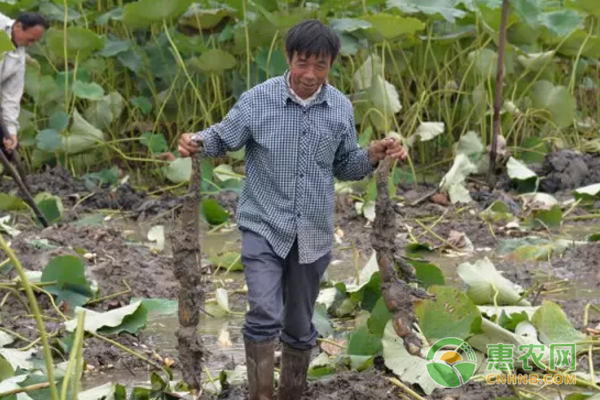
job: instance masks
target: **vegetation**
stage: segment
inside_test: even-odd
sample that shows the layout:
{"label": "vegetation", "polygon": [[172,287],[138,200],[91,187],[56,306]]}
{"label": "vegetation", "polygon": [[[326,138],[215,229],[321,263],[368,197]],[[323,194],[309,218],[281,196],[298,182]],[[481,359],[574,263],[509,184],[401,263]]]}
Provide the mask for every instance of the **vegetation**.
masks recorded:
{"label": "vegetation", "polygon": [[[13,16],[19,9],[38,10],[54,22],[44,41],[31,50],[27,73],[21,137],[30,166],[37,168],[46,162],[60,162],[79,175],[114,162],[131,172],[141,167],[178,184],[191,170],[189,162],[158,159],[157,155],[169,151],[176,153],[176,142],[180,133],[199,130],[222,119],[241,92],[287,69],[282,41],[287,29],[303,18],[315,17],[327,22],[339,32],[343,42],[342,55],[331,75],[331,82],[353,99],[361,144],[392,131],[400,133],[414,150],[410,153],[420,164],[430,167],[433,161],[451,157],[447,150],[469,131],[477,132],[486,146],[490,138],[501,0],[437,0],[424,5],[412,0],[387,0],[293,2],[230,0],[222,2],[160,1],[53,1],[31,0],[0,2],[0,10]],[[522,0],[511,2],[504,65],[502,134],[517,153],[524,147],[531,158],[546,151],[549,146],[598,150],[593,117],[600,111],[600,101],[596,94],[600,41],[597,9],[587,0],[550,1]],[[231,165],[241,163],[241,151],[226,162]]]}
{"label": "vegetation", "polygon": [[[193,2],[189,0],[0,0],[0,11],[13,16],[20,10],[37,10],[53,22],[44,42],[30,49],[20,132],[23,156],[33,171],[59,163],[81,179],[89,191],[104,184],[116,192],[130,176],[137,186],[153,186],[153,192],[183,194],[192,172],[192,160],[179,158],[175,146],[181,132],[198,131],[222,119],[243,91],[287,69],[282,41],[288,28],[304,18],[319,18],[334,27],[343,41],[342,53],[331,74],[331,83],[347,94],[354,104],[360,145],[389,134],[398,135],[411,150],[408,166],[394,166],[390,188],[393,199],[398,182],[415,183],[425,172],[441,168],[438,187],[457,208],[439,217],[414,218],[406,235],[405,259],[415,270],[417,281],[410,284],[436,296],[416,302],[417,329],[412,333],[426,344],[449,335],[464,340],[475,349],[479,363],[473,381],[486,380],[488,343],[535,344],[546,348],[556,342],[577,342],[577,358],[590,364],[577,363],[577,399],[590,398],[600,392],[592,359],[598,349],[600,328],[577,331],[556,302],[538,299],[560,289],[561,281],[537,281],[526,287],[506,279],[487,256],[461,262],[457,269],[459,285],[451,283],[430,255],[472,257],[476,251],[463,231],[444,238],[433,231],[443,218],[461,218],[472,199],[466,181],[488,170],[497,69],[502,0],[323,0],[319,1],[237,0]],[[497,252],[512,259],[550,262],[575,248],[599,241],[596,233],[576,241],[564,236],[565,224],[600,217],[593,207],[600,197],[600,182],[569,190],[567,201],[539,191],[542,178],[530,166],[552,150],[575,149],[589,153],[600,153],[597,120],[600,110],[598,91],[600,44],[600,13],[595,0],[511,0],[507,21],[500,132],[508,147],[499,153],[522,213],[516,216],[508,201],[496,200],[474,217],[497,239]],[[88,253],[50,257],[43,271],[28,271],[5,239],[0,239],[6,260],[0,260],[0,271],[11,265],[20,279],[0,282],[0,290],[23,303],[35,320],[40,335],[21,348],[8,347],[21,335],[0,328],[0,399],[156,399],[181,398],[189,389],[175,380],[170,361],[156,362],[118,342],[121,333],[137,334],[146,326],[153,299],[137,299],[105,309],[94,308],[124,293],[106,293],[85,275]],[[308,377],[316,380],[349,369],[363,371],[374,366],[379,356],[398,379],[389,380],[416,400],[440,388],[427,376],[425,359],[409,354],[398,336],[381,291],[381,276],[374,253],[352,281],[326,280],[313,318],[320,334],[321,354],[312,362]],[[111,384],[79,394],[84,342],[91,338],[109,343],[151,365],[150,387],[127,390],[124,385]],[[202,160],[202,193],[212,194],[228,189],[238,190],[244,178],[243,150],[217,160]],[[338,193],[351,193],[357,212],[367,224],[375,220],[376,183],[373,179],[355,184],[337,184]],[[0,210],[11,213],[0,219],[0,230],[14,238],[20,234],[10,216],[28,214],[27,205],[11,193],[0,193]],[[206,314],[212,317],[231,317],[228,289],[218,281],[207,295]],[[51,225],[65,216],[64,200],[49,188],[34,198]],[[231,216],[217,200],[205,196],[201,204],[201,215],[213,231],[228,225]],[[210,264],[221,277],[244,269],[237,251],[211,256]],[[246,377],[244,369],[235,369],[203,382],[205,391],[217,391]],[[165,226],[155,225],[148,235],[154,253],[164,252]],[[515,388],[518,398],[541,398],[538,394]],[[62,329],[47,333],[44,322],[58,321]],[[45,353],[43,366],[32,357],[39,348]],[[44,315],[37,302],[46,302],[53,316]],[[30,245],[45,249],[49,242],[29,241]],[[542,368],[527,373],[566,373]],[[0,50],[12,46],[0,35]],[[592,306],[586,305],[586,326]]]}

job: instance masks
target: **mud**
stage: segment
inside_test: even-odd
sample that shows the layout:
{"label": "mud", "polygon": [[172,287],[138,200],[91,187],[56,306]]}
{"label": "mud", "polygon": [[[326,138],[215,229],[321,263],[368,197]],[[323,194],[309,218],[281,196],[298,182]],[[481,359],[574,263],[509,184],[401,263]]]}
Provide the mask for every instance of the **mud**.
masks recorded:
{"label": "mud", "polygon": [[539,175],[545,178],[540,181],[540,190],[544,192],[551,193],[574,189],[584,186],[600,182],[600,159],[589,154],[580,153],[570,150],[561,150],[547,155],[539,171]]}
{"label": "mud", "polygon": [[[600,258],[600,242],[596,242],[570,248],[562,257],[552,259],[550,265],[546,262],[535,262],[531,261],[519,262],[509,261],[500,263],[496,266],[505,272],[506,277],[526,287],[531,287],[537,281],[543,284],[549,280],[567,279],[568,283],[565,288],[566,292],[561,295],[560,293],[554,296],[544,296],[560,305],[575,328],[582,331],[585,327],[594,328],[600,323],[600,313],[590,309],[587,327],[583,325],[584,319],[584,308],[588,303],[600,306],[600,270],[597,263]],[[539,305],[541,300],[533,295],[528,299],[535,301],[534,305]]]}
{"label": "mud", "polygon": [[[149,217],[164,213],[182,204],[182,197],[165,194],[161,196],[150,196],[145,192],[137,189],[127,182],[120,185],[115,188],[105,184],[99,186],[95,184],[86,187],[85,179],[75,179],[70,172],[60,166],[56,166],[28,175],[27,180],[33,195],[43,192],[49,192],[56,196],[59,196],[68,212],[65,216],[65,220],[69,221],[77,219],[79,215],[86,212],[105,209],[129,212],[132,218],[139,221],[145,220]],[[5,193],[16,192],[17,186],[10,179],[2,179],[0,183],[0,191]],[[75,210],[71,209],[76,205]]]}
{"label": "mud", "polygon": [[[400,394],[413,398],[402,389],[392,384],[383,373],[374,369],[370,369],[361,373],[351,372],[342,373],[328,379],[311,383],[303,395],[303,400],[333,400],[338,398],[352,400],[387,400],[398,399]],[[470,383],[463,387],[456,389],[437,390],[429,396],[419,393],[423,398],[434,400],[469,400],[492,399],[499,397],[512,395],[514,393],[506,386],[494,386],[475,383]],[[410,388],[418,393],[418,389]]]}
{"label": "mud", "polygon": [[[61,167],[56,167],[52,168],[48,167],[38,172],[27,174],[27,182],[31,190],[33,195],[41,192],[48,191],[68,201],[71,197],[76,195],[81,192],[86,192],[87,190],[83,181],[76,181],[68,170]],[[16,185],[10,180],[4,180],[0,181],[0,189],[4,192],[15,189]]]}
{"label": "mud", "polygon": [[495,201],[500,201],[506,204],[509,208],[512,215],[517,216],[521,215],[521,206],[511,197],[505,193],[501,192],[491,192],[483,190],[475,190],[470,192],[470,195],[474,202],[478,203],[479,207],[484,210],[491,206]]}
{"label": "mud", "polygon": [[[105,311],[110,307],[128,304],[132,297],[152,297],[175,298],[177,294],[177,284],[173,275],[169,258],[162,254],[153,254],[146,246],[129,242],[119,229],[107,227],[78,227],[74,225],[55,225],[46,229],[24,232],[13,240],[12,247],[26,269],[37,271],[43,270],[49,261],[56,256],[88,254],[90,258],[80,257],[87,264],[86,271],[88,279],[97,281],[100,292],[99,296],[106,296],[126,291],[128,284],[132,292],[89,306],[96,311]],[[96,368],[108,368],[139,369],[146,365],[142,360],[126,354],[115,346],[99,340],[94,339],[87,342],[84,354],[87,363]],[[32,319],[15,319],[16,316],[24,314],[24,308],[13,295],[10,300],[1,311],[4,323],[10,328],[30,339],[37,337],[37,330]],[[137,337],[122,334],[112,339],[130,348],[149,352],[154,347],[150,339],[145,337],[142,330]],[[39,294],[37,298],[44,315],[51,317],[58,317],[47,297]],[[47,240],[47,244],[56,247],[52,249],[42,249],[32,244],[31,240]],[[57,329],[57,323],[47,323],[46,328],[50,333]],[[12,279],[15,273],[8,277]]]}
{"label": "mud", "polygon": [[345,372],[334,376],[334,377],[311,383],[303,395],[303,400],[334,400],[338,398],[352,400],[359,400],[376,399],[387,400],[398,399],[398,394],[402,391],[392,384],[384,377],[382,373],[374,369],[371,369],[363,373]]}
{"label": "mud", "polygon": [[[84,355],[88,370],[92,371],[99,370],[106,370],[115,369],[121,371],[128,371],[130,375],[129,379],[136,379],[136,377],[144,377],[145,372],[148,368],[152,368],[144,361],[125,352],[119,347],[96,338],[91,337],[85,339],[85,346]],[[142,331],[137,337],[123,333],[116,337],[112,337],[111,339],[153,361],[159,363],[153,354],[160,354],[161,357],[168,357],[173,358],[177,354],[165,354],[159,349],[154,344],[151,337],[147,337]],[[126,376],[120,379],[126,379]]]}
{"label": "mud", "polygon": [[[600,182],[600,157],[590,154],[582,153],[571,150],[559,150],[546,155],[543,162],[528,165],[528,167],[540,177],[539,191],[553,194],[572,190],[584,186]],[[507,191],[517,188],[511,180],[505,172],[501,177],[497,187]]]}
{"label": "mud", "polygon": [[[423,242],[429,242],[433,247],[445,246],[451,231],[464,232],[476,248],[494,248],[497,240],[502,238],[502,233],[496,232],[496,239],[492,236],[489,226],[478,218],[474,218],[472,214],[482,212],[486,207],[476,204],[466,207],[453,205],[446,207],[430,202],[426,202],[414,207],[408,206],[396,207],[397,232],[400,236],[395,239],[399,247],[405,246],[406,242],[401,238],[406,236],[409,228],[414,237],[418,237]],[[343,232],[342,243],[350,245],[354,244],[359,254],[370,255],[373,250],[370,240],[372,225],[364,216],[357,214],[353,204],[354,200],[348,197],[340,196],[336,203],[335,226]],[[430,227],[439,219],[433,228],[431,233],[416,223],[415,219],[422,219],[425,226]]]}
{"label": "mud", "polygon": [[350,245],[354,245],[357,251],[362,254],[368,254],[372,251],[369,232],[369,228],[366,226],[368,221],[362,216],[357,213],[354,207],[354,200],[345,196],[339,196],[336,200],[336,206],[334,220],[335,227],[341,230],[343,243]]}
{"label": "mud", "polygon": [[[390,382],[389,378],[394,376],[376,368],[372,368],[362,372],[350,371],[344,372],[316,381],[308,381],[301,400],[333,400],[338,399],[351,400],[395,400],[404,396],[408,398],[414,398],[403,389]],[[423,399],[434,400],[470,400],[493,399],[514,394],[507,385],[488,385],[480,383],[469,383],[461,388],[438,390],[428,396],[420,392],[418,388],[406,385],[412,390],[419,394]],[[239,400],[247,400],[247,384],[230,387],[222,392],[218,399]],[[277,393],[274,393],[274,400],[278,400]]]}
{"label": "mud", "polygon": [[[12,246],[27,269],[42,270],[55,255],[88,253],[94,256],[86,262],[90,278],[97,280],[103,296],[126,290],[123,280],[131,287],[131,293],[95,305],[98,310],[129,302],[132,297],[159,297],[173,299],[177,298],[178,284],[172,271],[172,258],[167,254],[154,254],[143,244],[130,242],[122,228],[106,226],[98,227],[61,224],[42,230],[27,231],[12,241]],[[405,224],[412,228],[412,234],[436,245],[444,245],[440,240],[415,223],[416,218],[429,217],[424,225],[430,226],[439,217],[447,213],[432,229],[439,237],[447,239],[452,230],[465,233],[476,247],[496,247],[496,242],[487,225],[470,214],[479,212],[504,195],[484,192],[470,192],[477,203],[467,208],[452,206],[446,207],[427,201],[416,207],[403,206],[398,216],[399,234],[406,235]],[[347,399],[397,399],[402,391],[387,380],[384,372],[381,368],[360,373],[346,372],[324,381],[310,382],[303,399],[332,399],[338,396]],[[133,220],[140,221],[164,213],[182,204],[182,197],[167,195],[155,198],[124,183],[114,194],[108,188],[94,189],[96,193],[80,204],[71,220],[86,211],[109,208],[127,211]],[[558,277],[571,279],[574,285],[593,284],[600,289],[597,261],[600,256],[600,244],[591,244],[570,250],[564,257],[552,260],[552,274]],[[354,244],[361,255],[370,256],[372,249],[370,241],[371,222],[357,214],[351,197],[340,196],[337,201],[335,223],[344,233],[342,240],[345,244]],[[85,353],[86,363],[98,369],[112,367],[131,371],[132,376],[146,376],[146,363],[127,354],[117,347],[95,339],[87,339]],[[67,209],[90,192],[82,181],[74,180],[68,172],[57,168],[30,176],[30,183],[36,193],[50,189],[62,197]],[[437,391],[426,399],[484,399],[514,395],[507,387],[472,383],[460,389]],[[506,260],[495,265],[505,271],[508,278],[526,287],[534,283],[536,279],[535,270],[545,270],[547,265],[535,262],[519,264]],[[4,325],[29,338],[37,338],[37,331],[32,320],[12,319],[24,309],[15,299],[11,299],[1,311]],[[179,364],[176,354],[163,353],[154,343],[153,338],[143,332],[135,336],[121,334],[114,339],[154,360],[153,353],[176,360],[175,367]],[[599,300],[574,297],[554,300],[562,306],[576,329],[583,329],[583,309],[588,302],[598,304]],[[231,213],[233,222],[238,198],[234,191],[223,191],[218,196],[219,202]],[[398,194],[415,199],[430,191],[430,186],[423,185],[414,190],[400,189]],[[229,299],[232,309],[241,311],[245,310],[245,295],[233,293]],[[245,399],[242,386],[222,394],[219,398]],[[45,239],[57,249],[41,250],[27,241]],[[45,296],[37,296],[45,315],[55,316]],[[590,312],[588,327],[594,327],[600,323],[600,313]],[[15,189],[7,179],[0,181],[0,189],[4,192]],[[47,322],[47,329],[51,332],[57,329],[57,323]],[[594,362],[597,366],[600,356],[594,354]],[[351,260],[351,252],[344,250]],[[503,234],[496,232],[499,240]],[[214,353],[211,358],[220,356]]]}
{"label": "mud", "polygon": [[425,398],[433,400],[479,400],[488,399],[492,400],[498,398],[511,398],[515,394],[508,385],[489,385],[485,383],[475,383],[471,382],[466,385],[459,388],[439,390],[434,392],[431,396]]}
{"label": "mud", "polygon": [[[89,279],[97,280],[102,296],[121,292],[127,289],[123,281],[131,288],[131,293],[117,298],[115,300],[127,301],[130,297],[153,297],[176,298],[177,283],[174,278],[170,258],[163,253],[153,254],[147,246],[129,241],[123,230],[107,226],[78,226],[70,224],[54,225],[46,229],[24,232],[13,240],[13,248],[26,269],[42,271],[53,257],[64,255],[78,255],[82,252],[91,257],[86,262]],[[35,240],[46,240],[48,245],[57,247],[49,250],[40,248],[30,243]]]}
{"label": "mud", "polygon": [[[85,340],[83,354],[87,369],[91,371],[98,371],[108,369],[129,370],[134,378],[136,371],[148,369],[148,364],[139,358],[125,352],[117,346],[96,338],[90,337]],[[2,326],[28,339],[28,341],[17,340],[12,344],[17,348],[27,345],[31,341],[39,337],[37,326],[34,319],[30,316],[26,316],[26,309],[13,295],[1,309]],[[163,354],[161,350],[155,346],[151,337],[146,337],[143,330],[135,336],[124,333],[109,338],[125,347],[133,350],[139,354],[156,362],[153,354],[161,354],[161,358],[168,357],[176,359],[176,354]],[[43,316],[55,319],[51,321],[46,320],[44,324],[46,332],[55,336],[49,343],[56,349],[61,349],[62,355],[62,343],[58,340],[63,340],[68,336],[68,332],[64,332],[62,327],[58,322],[60,316],[54,309],[46,296],[38,294],[36,298]],[[64,361],[66,357],[54,352],[59,361]],[[36,357],[43,359],[43,355],[40,350]],[[99,311],[103,308],[87,307]]]}

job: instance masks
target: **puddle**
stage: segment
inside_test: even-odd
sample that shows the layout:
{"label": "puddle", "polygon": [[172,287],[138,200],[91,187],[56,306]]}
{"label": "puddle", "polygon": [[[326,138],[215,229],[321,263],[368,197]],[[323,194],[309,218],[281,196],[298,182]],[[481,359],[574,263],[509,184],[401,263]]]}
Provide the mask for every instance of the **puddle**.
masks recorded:
{"label": "puddle", "polygon": [[[214,380],[228,363],[240,364],[245,362],[243,339],[240,332],[243,322],[243,316],[234,315],[227,318],[202,318],[198,328],[206,348],[210,353],[205,366],[208,370],[210,375]],[[150,312],[148,316],[148,322],[144,333],[145,337],[150,337],[156,349],[159,354],[177,354],[177,340],[175,334],[179,324],[177,315],[160,315]],[[126,369],[120,370],[115,369],[86,375],[82,381],[83,389],[90,389],[111,382],[118,382],[130,389],[136,386],[147,385],[149,378],[149,374],[140,371],[132,372]],[[175,381],[181,378],[179,371],[174,371],[174,377]],[[208,374],[204,371],[202,380],[208,380]]]}
{"label": "puddle", "polygon": [[[202,250],[209,258],[227,251],[239,251],[241,244],[241,235],[236,225],[225,227],[212,231],[210,226],[204,224],[201,228],[201,246]],[[140,223],[115,217],[106,224],[122,230],[124,234],[130,241],[142,243],[151,243],[148,238],[148,234],[152,228],[159,225],[163,226],[165,236],[164,253],[168,255],[172,255],[172,249],[171,242],[168,237],[172,228],[172,224],[159,224],[146,221]]]}
{"label": "puddle", "polygon": [[583,240],[590,235],[600,233],[600,225],[596,224],[571,224],[563,226],[560,236],[571,239],[576,240]]}

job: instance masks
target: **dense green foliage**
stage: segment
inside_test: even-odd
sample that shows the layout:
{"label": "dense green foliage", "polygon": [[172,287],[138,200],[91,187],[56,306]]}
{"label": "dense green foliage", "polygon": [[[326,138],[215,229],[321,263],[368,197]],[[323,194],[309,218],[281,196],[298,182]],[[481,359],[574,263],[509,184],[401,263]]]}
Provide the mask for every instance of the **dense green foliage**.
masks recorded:
{"label": "dense green foliage", "polygon": [[[497,68],[501,0],[319,0],[315,1],[233,0],[193,2],[189,0],[0,0],[0,11],[15,17],[20,9],[39,11],[53,23],[43,42],[30,49],[20,133],[24,156],[33,169],[59,162],[84,179],[88,189],[100,182],[119,183],[119,167],[139,183],[160,182],[184,186],[192,169],[190,159],[177,158],[176,143],[181,133],[200,130],[222,119],[243,91],[287,69],[283,40],[288,29],[304,18],[318,18],[330,24],[342,38],[342,55],[331,71],[330,82],[349,96],[355,106],[360,145],[393,131],[400,134],[412,151],[406,174],[394,171],[394,181],[412,176],[419,164],[424,168],[454,162],[439,184],[453,203],[470,201],[465,178],[485,170]],[[596,120],[600,107],[597,89],[600,48],[600,12],[594,0],[510,0],[500,131],[512,150],[505,167],[508,176],[518,187],[524,213],[516,217],[507,203],[497,200],[476,217],[489,227],[491,235],[513,229],[519,233],[497,241],[499,255],[526,261],[546,261],[599,239],[596,233],[576,242],[562,237],[565,222],[599,215],[569,215],[579,206],[592,206],[600,197],[600,183],[573,189],[573,203],[537,191],[541,178],[527,166],[552,148],[573,148],[600,153]],[[476,256],[474,246],[464,234],[446,240],[432,231],[446,213],[434,222],[415,220],[426,232],[407,231],[406,260],[415,267],[420,286],[438,297],[416,304],[419,334],[430,343],[446,335],[461,338],[476,350],[479,363],[474,381],[485,379],[488,344],[503,342],[513,345],[534,343],[542,347],[565,341],[579,342],[579,356],[596,349],[597,339],[576,330],[558,305],[548,300],[534,306],[527,298],[552,293],[538,288],[542,282],[522,286],[505,277],[488,257],[478,256],[457,266],[457,287],[427,255]],[[79,392],[83,341],[90,337],[105,341],[122,333],[136,334],[145,327],[152,308],[167,309],[162,299],[131,299],[131,303],[101,312],[85,307],[113,298],[86,276],[86,262],[75,256],[51,257],[42,272],[27,271],[0,241],[9,258],[0,267],[15,264],[20,280],[0,283],[0,288],[13,294],[25,289],[38,327],[46,364],[33,363],[33,349],[37,341],[23,349],[8,348],[15,340],[7,332],[0,336],[0,394],[57,378],[58,386],[31,391],[32,400]],[[394,330],[380,290],[381,278],[374,253],[354,281],[324,281],[313,320],[319,331],[322,353],[310,364],[309,379],[318,379],[351,368],[361,371],[373,366],[378,355],[399,379],[427,395],[440,388],[427,377],[424,359],[409,355]],[[205,160],[203,192],[239,187],[243,177],[243,150],[229,155],[226,160]],[[152,388],[135,388],[131,399],[172,398],[164,392],[187,390],[173,380],[169,365],[161,365],[121,345],[120,349],[144,360],[161,372],[150,375]],[[33,292],[47,296],[66,330],[64,337],[45,331]],[[205,304],[211,315],[224,318],[234,315],[222,280],[214,280],[214,296]],[[213,230],[227,224],[231,217],[215,199],[203,199],[201,213]],[[64,212],[61,198],[44,191],[35,198],[51,222],[60,220]],[[376,188],[372,180],[361,188],[365,195],[354,204],[358,213],[373,222]],[[210,262],[227,274],[243,270],[238,251],[211,256]],[[125,386],[109,384],[80,395],[79,399],[126,398]],[[600,391],[593,368],[580,362],[576,372],[579,390]],[[165,226],[156,225],[147,233],[153,253],[164,251]],[[245,377],[244,370],[223,371],[218,381],[205,382],[207,389],[219,390],[217,384],[237,382]],[[12,194],[0,194],[0,210],[18,212],[28,207]],[[58,356],[69,357],[69,363],[53,366],[49,344],[59,346]],[[16,237],[20,232],[4,216],[0,228]],[[426,236],[445,242],[434,249]],[[51,250],[47,242],[28,243]],[[0,50],[9,43],[0,34]],[[68,305],[64,314],[56,304]],[[75,310],[86,309],[85,318]]]}
{"label": "dense green foliage", "polygon": [[[287,69],[283,43],[287,29],[304,18],[320,18],[338,31],[343,43],[342,54],[331,74],[331,82],[353,99],[361,145],[392,130],[401,134],[413,149],[410,160],[421,165],[450,156],[451,145],[470,130],[476,132],[487,145],[491,132],[492,104],[496,74],[501,0],[365,0],[359,1],[323,0],[312,2],[265,0],[234,0],[193,2],[189,0],[116,0],[2,0],[0,10],[13,18],[20,9],[39,11],[53,23],[43,42],[30,50],[22,117],[22,142],[32,168],[58,160],[80,175],[120,161],[122,168],[151,170],[157,178],[179,183],[187,178],[189,171],[185,162],[167,166],[170,161],[156,157],[164,151],[176,152],[176,141],[181,133],[199,130],[222,119],[241,92]],[[506,54],[501,132],[511,146],[534,148],[544,153],[544,145],[599,150],[594,116],[600,111],[600,100],[596,94],[600,50],[599,13],[592,0],[511,0]],[[243,151],[233,154],[227,164],[241,163]]]}

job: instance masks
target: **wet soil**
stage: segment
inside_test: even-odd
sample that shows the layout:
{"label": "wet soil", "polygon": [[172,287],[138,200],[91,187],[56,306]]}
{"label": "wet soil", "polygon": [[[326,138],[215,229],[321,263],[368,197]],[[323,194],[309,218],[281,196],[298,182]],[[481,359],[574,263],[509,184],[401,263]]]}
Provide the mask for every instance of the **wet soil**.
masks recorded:
{"label": "wet soil", "polygon": [[[398,399],[401,393],[411,399],[413,397],[402,389],[392,384],[382,372],[372,369],[361,373],[353,372],[345,372],[328,379],[311,383],[303,396],[303,400],[334,400],[338,398],[352,400],[372,400],[376,399],[389,400]],[[492,399],[499,397],[512,395],[514,393],[506,386],[492,386],[479,383],[470,383],[463,387],[456,389],[439,390],[427,396],[420,392],[422,398],[434,400],[469,400]],[[418,389],[408,387],[419,394]]]}
{"label": "wet soil", "polygon": [[[496,267],[505,271],[505,276],[525,287],[531,287],[536,281],[547,285],[549,289],[554,288],[548,282],[565,279],[569,282],[564,286],[565,293],[554,296],[544,296],[560,305],[575,328],[579,330],[596,327],[600,322],[600,313],[591,309],[588,314],[588,326],[583,326],[585,304],[592,304],[600,307],[600,247],[599,241],[576,246],[570,249],[561,258],[552,258],[551,263],[530,261],[518,262],[507,260]],[[533,295],[529,297],[539,305],[541,300]]]}
{"label": "wet soil", "polygon": [[[413,398],[413,396],[391,382],[388,378],[394,378],[393,374],[381,369],[377,367],[361,372],[351,371],[341,372],[335,375],[315,381],[308,381],[302,396],[302,400],[333,400],[337,399],[352,400],[395,400],[402,397]],[[420,392],[418,388],[407,385],[410,389],[419,394],[422,398],[430,400],[469,400],[492,399],[503,396],[508,397],[513,395],[513,391],[506,385],[487,385],[480,383],[469,383],[461,388],[438,390],[428,396]],[[247,400],[247,384],[230,387],[223,391],[218,399],[239,400]],[[277,393],[274,393],[274,400],[278,399]]]}
{"label": "wet soil", "polygon": [[468,384],[459,388],[447,389],[436,391],[430,396],[425,398],[436,400],[479,400],[488,399],[492,400],[498,398],[512,398],[514,393],[509,386],[500,384],[496,385],[490,385],[478,382],[469,382]]}
{"label": "wet soil", "polygon": [[[387,379],[384,373],[375,369],[371,369],[361,373],[353,372],[344,372],[337,374],[332,377],[326,378],[316,381],[308,381],[302,396],[302,400],[333,400],[338,398],[348,400],[396,400],[401,390]],[[247,384],[231,386],[224,391],[219,398],[231,400],[244,400],[248,399],[247,388]],[[278,399],[277,391],[276,389],[273,398],[274,400]]]}
{"label": "wet soil", "polygon": [[[600,182],[600,158],[594,155],[570,150],[560,150],[547,154],[541,163],[528,164],[528,167],[540,177],[539,191],[552,194],[571,190]],[[505,172],[497,186],[507,191],[517,188],[513,182],[512,183]]]}
{"label": "wet soil", "polygon": [[[85,307],[100,312],[128,304],[132,297],[150,297],[173,298],[177,296],[177,285],[174,279],[170,258],[163,254],[153,254],[146,246],[128,241],[121,230],[109,227],[78,227],[74,225],[52,225],[47,229],[24,232],[12,241],[12,247],[25,268],[34,271],[42,271],[50,260],[56,256],[75,255],[85,262],[88,281],[97,281],[101,297],[124,292],[128,293]],[[137,358],[123,353],[120,348],[98,339],[87,341],[84,356],[88,365],[98,368],[111,368],[136,369],[142,368],[148,364]],[[14,319],[18,316],[25,314],[23,305],[13,295],[1,312],[4,325],[30,339],[37,337],[37,330],[32,319]],[[147,356],[152,354],[151,349],[156,349],[150,338],[146,338],[143,330],[136,336],[124,334],[112,337],[121,344],[138,351]],[[55,318],[60,317],[46,296],[39,293],[37,298],[44,315]],[[50,322],[45,325],[49,333],[57,330],[59,324]],[[33,244],[41,241],[53,249],[42,248]],[[59,304],[62,312],[67,314],[71,312]],[[12,279],[15,275],[14,271],[7,278]]]}
{"label": "wet soil", "polygon": [[372,369],[364,373],[346,372],[338,374],[331,378],[313,382],[309,385],[307,390],[304,392],[303,399],[328,400],[342,399],[355,400],[377,399],[388,400],[398,399],[398,395],[400,389],[391,384],[379,371]]}
{"label": "wet soil", "polygon": [[[460,206],[443,206],[430,201],[426,201],[416,206],[403,205],[397,207],[398,245],[402,247],[406,245],[406,241],[402,239],[407,236],[408,231],[422,242],[427,242],[433,247],[447,246],[447,241],[452,231],[465,233],[476,248],[490,248],[495,246],[498,236],[494,237],[491,233],[488,225],[480,219],[473,217],[478,213],[485,210],[485,206],[476,203],[466,207]],[[370,255],[373,250],[370,241],[370,236],[372,225],[364,216],[358,214],[355,209],[353,198],[339,196],[337,200],[336,207],[335,223],[344,235],[341,239],[343,245],[354,245],[360,254]],[[426,228],[417,223],[417,219],[422,221]]]}
{"label": "wet soil", "polygon": [[540,190],[544,192],[551,193],[579,188],[580,187],[600,182],[600,158],[595,157],[591,154],[579,153],[572,150],[561,150],[556,152],[548,154],[540,168],[533,167],[539,170],[539,175],[544,177],[540,183]]}
{"label": "wet soil", "polygon": [[[126,290],[124,280],[132,291],[114,299],[96,304],[95,309],[102,310],[128,303],[132,297],[143,297],[176,299],[177,295],[177,282],[172,272],[172,259],[168,253],[153,253],[145,244],[133,242],[119,226],[77,226],[70,222],[43,229],[27,230],[12,241],[12,246],[27,269],[41,270],[53,256],[65,254],[92,254],[91,258],[85,258],[90,279],[96,279],[104,296]],[[468,207],[440,205],[428,200],[416,207],[403,206],[399,210],[399,242],[410,230],[413,235],[436,246],[442,246],[452,231],[464,232],[476,248],[493,248],[505,233],[496,230],[493,237],[489,225],[472,216],[489,206],[494,199],[505,195],[471,192],[477,203]],[[100,209],[124,209],[134,221],[141,221],[177,207],[181,204],[180,197],[169,195],[155,198],[124,184],[115,192],[105,189],[96,189],[95,194],[81,203],[67,221],[73,222],[85,212]],[[311,382],[303,399],[332,399],[338,396],[349,399],[396,399],[402,390],[391,384],[381,370],[370,370],[364,373],[346,372],[324,381]],[[372,252],[370,241],[371,225],[369,221],[356,213],[353,200],[346,196],[340,196],[337,201],[335,223],[343,234],[335,251],[336,257],[347,263],[352,261],[352,251],[339,249],[354,244],[363,264]],[[600,255],[600,244],[590,244],[569,250],[563,258],[552,260],[552,274],[560,278],[571,279],[575,285],[582,283],[600,285],[598,262]],[[49,190],[61,196],[68,210],[89,192],[84,183],[74,180],[66,171],[56,168],[30,177],[30,184],[35,192]],[[87,363],[97,368],[111,367],[131,371],[132,375],[148,367],[143,361],[125,354],[121,349],[97,339],[89,339],[84,355]],[[508,387],[472,383],[462,388],[435,392],[429,399],[490,399],[513,394]],[[546,265],[533,262],[517,264],[508,259],[495,265],[510,279],[526,287],[535,283],[536,270],[545,270]],[[38,337],[33,320],[13,319],[23,312],[23,306],[12,297],[1,311],[4,325],[29,338]],[[162,352],[152,337],[142,331],[136,336],[122,334],[112,338],[152,359],[154,353],[177,360],[177,353]],[[562,306],[575,328],[582,330],[583,310],[588,301],[598,305],[599,301],[574,297],[554,300]],[[237,198],[236,192],[221,192],[219,201],[234,217]],[[423,185],[415,189],[400,188],[398,195],[415,198],[431,190],[431,186]],[[237,294],[229,298],[232,309],[243,310],[245,306],[245,295]],[[46,315],[57,317],[45,296],[39,295],[38,300]],[[220,398],[245,398],[243,388],[236,388],[229,393],[224,393]],[[56,249],[40,249],[30,241],[46,239]],[[600,321],[600,313],[590,312],[588,327],[595,327]],[[1,192],[14,190],[10,182],[3,180],[0,184]],[[429,231],[415,222],[416,218],[424,219],[426,227],[433,224],[443,216]],[[51,332],[57,329],[57,323],[47,322],[47,329]],[[595,356],[594,362],[600,361],[600,356]]]}
{"label": "wet soil", "polygon": [[[155,254],[144,244],[129,241],[123,230],[108,226],[78,226],[70,224],[52,225],[47,229],[24,232],[13,240],[12,246],[25,267],[31,270],[43,270],[49,261],[56,256],[87,254],[86,270],[89,274],[89,279],[97,280],[101,291],[100,296],[109,295],[127,290],[127,284],[131,289],[131,293],[113,299],[124,301],[131,297],[150,297],[175,298],[177,285],[172,270],[172,261],[167,255],[160,253]],[[47,244],[57,248],[49,250],[40,248],[32,244],[36,241],[45,240]]]}
{"label": "wet soil", "polygon": [[[27,180],[33,196],[39,193],[48,191],[61,198],[67,212],[63,220],[73,221],[86,212],[98,210],[117,210],[127,213],[129,217],[136,221],[143,221],[158,215],[165,214],[180,207],[183,203],[182,197],[169,194],[151,195],[145,191],[134,188],[130,183],[126,182],[115,187],[105,184],[98,185],[95,181],[86,186],[86,180],[74,178],[70,172],[60,166],[56,166],[28,175]],[[9,179],[2,179],[0,183],[0,192],[7,193],[16,192],[17,186]],[[233,208],[231,203],[228,199],[228,192],[224,192],[222,205],[231,212]]]}

